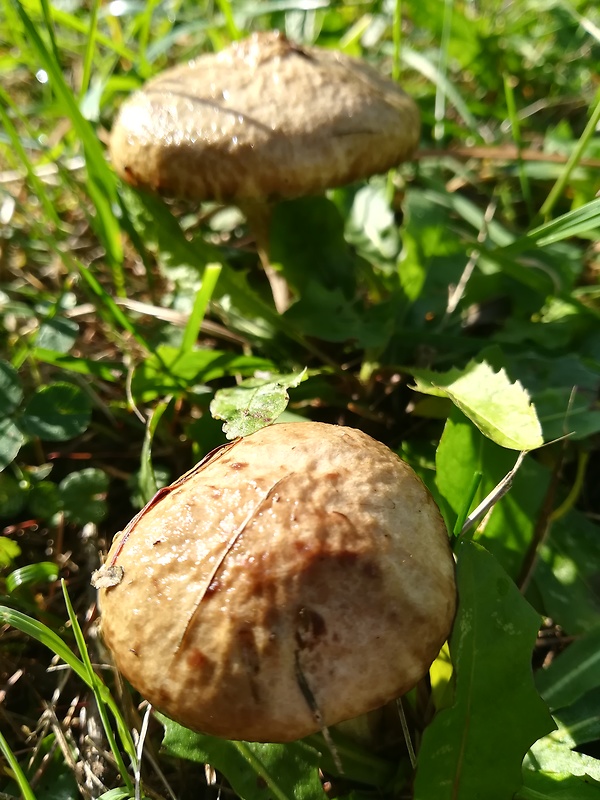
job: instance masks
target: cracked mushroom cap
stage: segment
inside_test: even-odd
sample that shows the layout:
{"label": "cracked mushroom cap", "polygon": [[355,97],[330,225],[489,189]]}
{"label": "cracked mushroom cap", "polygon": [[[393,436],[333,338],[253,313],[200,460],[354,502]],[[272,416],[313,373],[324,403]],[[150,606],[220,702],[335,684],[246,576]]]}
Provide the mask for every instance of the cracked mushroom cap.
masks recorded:
{"label": "cracked mushroom cap", "polygon": [[99,584],[103,634],[121,672],[154,706],[187,727],[226,738],[260,741],[290,741],[376,708],[408,691],[423,677],[449,634],[455,611],[454,564],[444,523],[429,493],[411,469],[389,449],[358,430],[319,423],[277,424],[217,449],[169,488],[161,491],[113,542]]}
{"label": "cracked mushroom cap", "polygon": [[419,113],[416,104],[394,83],[360,61],[331,50],[293,45],[280,33],[258,33],[216,54],[203,55],[194,61],[168,70],[151,80],[123,104],[111,135],[110,150],[115,169],[128,183],[166,195],[201,200],[237,201],[296,197],[319,193],[327,188],[346,184],[387,170],[410,157],[417,146],[420,128]]}

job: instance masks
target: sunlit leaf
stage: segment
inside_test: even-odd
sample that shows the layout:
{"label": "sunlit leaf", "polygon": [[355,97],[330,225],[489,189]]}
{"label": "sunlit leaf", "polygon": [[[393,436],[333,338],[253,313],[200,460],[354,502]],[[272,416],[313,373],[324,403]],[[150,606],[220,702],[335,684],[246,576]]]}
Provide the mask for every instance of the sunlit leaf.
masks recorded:
{"label": "sunlit leaf", "polygon": [[210,406],[211,413],[214,417],[225,421],[223,429],[228,439],[248,435],[274,422],[287,406],[289,400],[288,389],[295,387],[306,378],[307,373],[306,369],[299,373],[273,376],[267,379],[249,379],[234,387],[218,391]]}
{"label": "sunlit leaf", "polygon": [[600,782],[600,761],[589,756],[572,750],[566,745],[556,741],[550,736],[546,736],[534,744],[524,761],[524,768],[552,773],[588,776]]}
{"label": "sunlit leaf", "polygon": [[10,566],[14,560],[20,555],[21,549],[17,543],[14,540],[4,536],[0,536],[0,569]]}
{"label": "sunlit leaf", "polygon": [[540,424],[528,393],[519,382],[511,382],[504,370],[496,372],[485,362],[472,361],[463,370],[453,369],[444,373],[436,373],[426,370],[410,370],[415,379],[415,389],[421,393],[449,397],[484,434],[501,446],[512,449],[523,450],[535,449],[543,444]]}

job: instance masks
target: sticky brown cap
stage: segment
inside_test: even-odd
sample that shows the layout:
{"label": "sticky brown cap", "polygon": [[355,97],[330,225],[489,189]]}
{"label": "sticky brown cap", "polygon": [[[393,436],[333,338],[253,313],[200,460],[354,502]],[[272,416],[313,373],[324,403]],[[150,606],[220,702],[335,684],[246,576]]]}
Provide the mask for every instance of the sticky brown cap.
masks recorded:
{"label": "sticky brown cap", "polygon": [[408,691],[424,675],[450,632],[455,610],[454,564],[444,523],[430,495],[411,469],[386,447],[357,430],[318,423],[277,424],[221,448],[157,499],[113,544],[106,565],[112,577],[100,591],[103,634],[120,670],[150,703],[187,727],[228,738],[262,741],[289,741],[378,707]]}
{"label": "sticky brown cap", "polygon": [[382,172],[411,157],[417,145],[420,127],[418,110],[414,102],[395,84],[364,63],[337,52],[314,47],[296,47],[279,33],[262,33],[235,44],[217,54],[205,55],[190,63],[167,70],[149,82],[124,103],[111,135],[110,150],[114,167],[123,178],[134,185],[166,195],[203,200],[237,201],[309,195]]}

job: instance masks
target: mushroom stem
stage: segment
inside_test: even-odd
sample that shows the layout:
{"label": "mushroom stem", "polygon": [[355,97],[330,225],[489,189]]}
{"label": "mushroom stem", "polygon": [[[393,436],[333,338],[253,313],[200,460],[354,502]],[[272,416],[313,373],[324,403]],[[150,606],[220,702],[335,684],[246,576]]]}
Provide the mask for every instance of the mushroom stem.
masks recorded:
{"label": "mushroom stem", "polygon": [[290,294],[288,285],[285,279],[272,265],[269,256],[269,236],[273,205],[267,201],[252,199],[238,201],[238,206],[246,218],[249,228],[255,239],[257,252],[263,269],[270,285],[274,303],[277,311],[282,315],[290,305]]}

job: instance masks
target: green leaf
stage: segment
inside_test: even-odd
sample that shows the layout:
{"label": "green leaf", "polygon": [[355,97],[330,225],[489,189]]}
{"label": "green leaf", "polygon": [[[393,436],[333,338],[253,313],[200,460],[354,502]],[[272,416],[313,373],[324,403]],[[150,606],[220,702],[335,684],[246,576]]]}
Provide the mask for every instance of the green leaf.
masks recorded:
{"label": "green leaf", "polygon": [[576,702],[587,692],[600,686],[600,627],[571,643],[565,651],[555,658],[547,669],[539,671],[536,676],[536,683],[541,695],[552,710],[566,707]]}
{"label": "green leaf", "polygon": [[288,744],[271,744],[229,741],[193,732],[161,715],[157,715],[165,728],[162,750],[169,755],[209,764],[223,773],[236,793],[244,800],[317,800],[325,797],[318,772],[319,752],[303,742],[296,742]]}
{"label": "green leaf", "polygon": [[3,569],[11,565],[16,558],[21,554],[21,550],[18,544],[8,537],[0,536],[0,569]]}
{"label": "green leaf", "polygon": [[[444,502],[451,506],[446,515],[449,529],[453,529],[459,516],[465,512],[464,506],[472,496],[471,508],[465,509],[470,512],[490,493],[513,467],[516,459],[514,452],[501,447],[486,437],[462,413],[458,408],[454,407],[446,423],[436,454],[436,483]],[[477,538],[499,561],[504,569],[515,579],[519,574],[525,553],[534,536],[536,523],[542,507],[550,478],[548,471],[532,458],[526,458],[514,478],[510,490],[494,506]]]}
{"label": "green leaf", "polygon": [[9,518],[13,517],[20,512],[24,505],[27,494],[27,490],[22,487],[17,479],[11,475],[5,473],[0,475],[0,518]]}
{"label": "green leaf", "polygon": [[390,306],[382,303],[368,310],[361,307],[360,302],[346,298],[340,288],[329,289],[313,281],[307,284],[300,299],[285,312],[284,319],[305,335],[332,342],[355,342],[362,347],[377,347],[383,345],[390,336],[393,322],[393,311]]}
{"label": "green leaf", "polygon": [[356,260],[344,237],[344,222],[335,205],[325,197],[308,197],[278,203],[274,210],[269,230],[270,258],[274,264],[280,265],[284,276],[291,285],[300,291],[309,283],[313,281],[331,290],[340,289],[346,297],[352,297],[355,285]]}
{"label": "green leaf", "polygon": [[140,469],[139,474],[139,489],[142,495],[144,506],[155,495],[158,487],[153,464],[151,449],[155,434],[161,419],[169,404],[168,402],[162,402],[157,405],[152,414],[147,424],[142,448]]}
{"label": "green leaf", "polygon": [[205,383],[226,376],[235,375],[250,376],[259,371],[274,370],[273,362],[262,357],[240,355],[218,350],[200,349],[184,353],[174,347],[163,345],[157,348],[155,354],[146,359],[136,368],[132,381],[132,394],[139,402],[148,402],[156,398],[174,394],[178,396],[183,392],[193,390]]}
{"label": "green leaf", "polygon": [[21,383],[16,369],[9,363],[5,361],[0,361],[0,416],[7,416],[15,410],[21,401],[23,394]]}
{"label": "green leaf", "polygon": [[49,562],[35,562],[37,563],[27,565],[12,572],[7,576],[6,583],[7,589],[10,594],[21,588],[32,584],[57,581],[59,573],[59,568],[55,563]]}
{"label": "green leaf", "polygon": [[75,437],[86,431],[91,418],[91,403],[87,395],[76,385],[64,382],[57,382],[38,389],[29,401],[18,421],[19,427],[30,436],[35,436],[48,441],[64,441]]}
{"label": "green leaf", "polygon": [[525,769],[523,773],[524,786],[515,794],[515,800],[600,800],[600,784],[588,777],[569,774],[564,774]]}
{"label": "green leaf", "polygon": [[540,424],[528,393],[519,382],[511,382],[503,369],[496,373],[486,362],[471,361],[463,370],[453,369],[445,373],[437,373],[427,370],[409,370],[415,378],[415,389],[421,393],[443,397],[448,396],[480,430],[483,434],[503,447],[519,450],[531,450],[543,445]]}
{"label": "green leaf", "polygon": [[570,634],[584,634],[600,626],[600,586],[597,581],[600,570],[600,539],[598,526],[577,510],[573,510],[553,522],[541,548],[534,576],[534,582],[543,599],[545,613],[559,624]]}
{"label": "green leaf", "polygon": [[555,712],[553,716],[558,725],[558,731],[552,734],[554,740],[559,741],[573,748],[585,743],[600,740],[600,684],[579,698],[576,702]]}
{"label": "green leaf", "polygon": [[44,320],[41,325],[35,343],[35,347],[52,351],[61,354],[66,354],[72,347],[77,337],[79,330],[78,324],[74,321],[64,317],[57,316]]}
{"label": "green leaf", "polygon": [[556,242],[597,230],[600,226],[600,198],[591,201],[577,209],[566,213],[530,231],[503,249],[503,254],[513,256],[517,253],[533,247],[544,247]]}
{"label": "green leaf", "polygon": [[535,741],[553,728],[552,719],[534,687],[530,656],[535,645],[540,619],[493,557],[479,545],[463,540],[457,547],[458,612],[450,642],[450,650],[455,672],[455,693],[452,707],[441,711],[425,731],[418,761],[414,800],[510,800],[522,783],[521,766],[525,753]]}
{"label": "green leaf", "polygon": [[122,361],[97,361],[90,358],[77,357],[42,348],[36,347],[33,352],[33,356],[39,361],[56,366],[63,369],[85,375],[91,375],[109,382],[115,382],[126,371]]}
{"label": "green leaf", "polygon": [[307,376],[306,367],[301,373],[275,375],[268,379],[249,379],[234,387],[220,390],[216,394],[210,406],[211,414],[217,419],[226,420],[223,429],[228,439],[245,436],[273,423],[286,408],[289,400],[288,389],[298,386]]}
{"label": "green leaf", "polygon": [[0,470],[5,469],[17,456],[21,447],[25,443],[25,438],[21,432],[10,418],[0,419]]}
{"label": "green leaf", "polygon": [[61,510],[62,504],[58,487],[54,482],[43,480],[31,487],[28,499],[28,508],[33,517],[46,521],[52,521],[53,517]]}
{"label": "green leaf", "polygon": [[106,495],[109,481],[106,473],[99,469],[89,468],[69,474],[59,485],[59,492],[67,521],[79,524],[92,522],[97,524],[103,520],[107,512]]}
{"label": "green leaf", "polygon": [[[546,440],[551,441],[568,434],[570,440],[586,438],[600,431],[600,407],[597,400],[600,389],[600,366],[592,362],[586,363],[577,353],[544,359],[538,352],[528,352],[503,358],[506,367],[512,377],[521,381],[532,397]],[[545,324],[540,327],[547,329],[549,325]]]}

